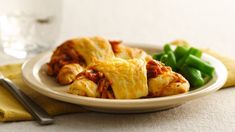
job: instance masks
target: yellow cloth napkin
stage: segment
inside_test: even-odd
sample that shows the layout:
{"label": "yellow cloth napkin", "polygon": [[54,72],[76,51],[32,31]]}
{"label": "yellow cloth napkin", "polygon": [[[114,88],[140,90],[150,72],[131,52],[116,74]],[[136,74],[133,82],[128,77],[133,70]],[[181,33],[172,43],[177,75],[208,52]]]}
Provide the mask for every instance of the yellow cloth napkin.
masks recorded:
{"label": "yellow cloth napkin", "polygon": [[228,77],[226,82],[223,87],[223,88],[232,87],[230,86],[235,86],[235,60],[231,58],[224,56],[210,49],[202,49],[202,51],[216,58],[222,62],[226,67],[228,72]]}
{"label": "yellow cloth napkin", "polygon": [[[83,112],[86,111],[77,105],[75,105],[58,101],[47,97],[40,94],[28,87],[23,81],[21,75],[21,65],[19,64],[14,64],[10,65],[0,66],[0,72],[10,79],[17,85],[28,95],[38,104],[44,108],[50,115],[56,115],[75,112]],[[1,86],[0,87],[0,121],[14,121],[27,120],[31,120],[32,118],[31,116],[22,106],[6,89]],[[235,60],[225,57],[222,56],[210,50],[207,49],[203,51],[217,58],[223,62],[227,68],[229,72],[227,81],[224,87],[228,87],[233,86],[235,85]]]}
{"label": "yellow cloth napkin", "polygon": [[[86,110],[84,110],[80,107],[78,105],[74,105],[69,103],[66,103],[49,98],[38,93],[27,86],[22,79],[21,74],[21,64],[14,64],[10,65],[0,66],[0,71],[3,75],[11,80],[24,92],[33,100],[48,112],[52,116],[61,114],[77,112],[83,112]],[[28,120],[32,120],[31,116],[24,108],[6,89],[1,86],[0,87],[0,121],[13,121]]]}

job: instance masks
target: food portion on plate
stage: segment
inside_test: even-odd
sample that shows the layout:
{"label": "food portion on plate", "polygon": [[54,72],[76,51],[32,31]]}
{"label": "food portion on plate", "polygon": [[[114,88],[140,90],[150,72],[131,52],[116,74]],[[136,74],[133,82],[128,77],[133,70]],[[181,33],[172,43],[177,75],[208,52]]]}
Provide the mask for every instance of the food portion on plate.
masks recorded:
{"label": "food portion on plate", "polygon": [[101,37],[85,37],[81,38],[77,38],[69,40],[57,47],[53,53],[50,60],[47,64],[47,74],[55,78],[60,85],[69,85],[68,93],[76,95],[99,98],[116,99],[134,99],[150,97],[158,97],[181,94],[189,91],[190,84],[181,74],[174,72],[170,66],[167,66],[163,63],[154,59],[144,51],[137,48],[133,48],[123,45],[121,41],[109,41]]}
{"label": "food portion on plate", "polygon": [[169,44],[165,44],[162,52],[160,53],[154,54],[153,57],[154,59],[160,61],[166,65],[171,67],[174,71],[179,73],[183,75],[189,82],[191,87],[190,90],[200,87],[207,83],[212,77],[214,73],[215,69],[209,63],[204,61],[201,59],[202,55],[202,51],[196,48],[192,47],[191,48],[187,42],[178,40],[171,43],[174,45],[177,45],[173,51],[173,47]]}

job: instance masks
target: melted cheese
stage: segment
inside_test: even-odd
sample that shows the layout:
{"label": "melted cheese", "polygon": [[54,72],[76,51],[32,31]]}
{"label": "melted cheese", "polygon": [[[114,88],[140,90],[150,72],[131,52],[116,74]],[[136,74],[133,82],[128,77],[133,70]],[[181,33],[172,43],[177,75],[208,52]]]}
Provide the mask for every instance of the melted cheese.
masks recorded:
{"label": "melted cheese", "polygon": [[115,96],[115,98],[120,99],[131,99],[143,97],[148,95],[147,76],[146,68],[145,66],[146,64],[144,60],[140,59],[132,59],[126,60],[118,58],[114,58],[104,61],[97,61],[95,65],[93,66],[96,70],[101,72],[105,74],[106,78],[112,83],[111,86]]}

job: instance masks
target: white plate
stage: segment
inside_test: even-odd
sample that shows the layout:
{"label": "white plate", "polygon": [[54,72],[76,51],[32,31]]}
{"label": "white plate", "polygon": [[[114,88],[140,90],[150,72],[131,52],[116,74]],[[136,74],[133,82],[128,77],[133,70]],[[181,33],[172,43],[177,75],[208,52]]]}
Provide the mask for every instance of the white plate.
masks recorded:
{"label": "white plate", "polygon": [[[206,54],[203,54],[202,58],[210,63],[215,67],[215,74],[213,78],[205,85],[197,89],[184,94],[175,95],[171,96],[141,99],[128,99],[124,100],[95,98],[79,96],[70,94],[66,92],[68,90],[68,86],[61,86],[55,82],[55,79],[46,75],[46,69],[45,65],[49,60],[52,53],[46,52],[48,53],[42,53],[27,61],[23,64],[22,69],[23,78],[27,85],[28,85],[33,89],[46,96],[59,100],[80,105],[87,109],[95,111],[117,113],[134,113],[155,111],[159,110],[168,109],[177,106],[193,99],[199,98],[203,96],[207,95],[217,90],[222,87],[226,80],[227,76],[227,71],[224,65],[218,60],[213,57]],[[154,52],[154,48],[148,47],[141,47],[147,49]]]}

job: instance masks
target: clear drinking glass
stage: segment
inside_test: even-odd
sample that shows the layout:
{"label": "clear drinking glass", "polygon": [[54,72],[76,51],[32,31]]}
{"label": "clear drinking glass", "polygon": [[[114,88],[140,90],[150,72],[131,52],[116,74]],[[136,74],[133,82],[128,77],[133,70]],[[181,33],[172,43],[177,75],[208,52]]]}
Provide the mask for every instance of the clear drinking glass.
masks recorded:
{"label": "clear drinking glass", "polygon": [[[60,0],[10,0],[8,1],[4,1],[4,6],[9,7],[2,11],[0,9],[0,12],[5,12],[0,14],[0,44],[2,52],[8,55],[18,58],[25,58],[50,49],[54,45],[57,38],[59,34],[60,24],[60,20],[62,7],[62,1]],[[2,0],[0,0],[0,8],[2,8],[1,6],[3,2]]]}

